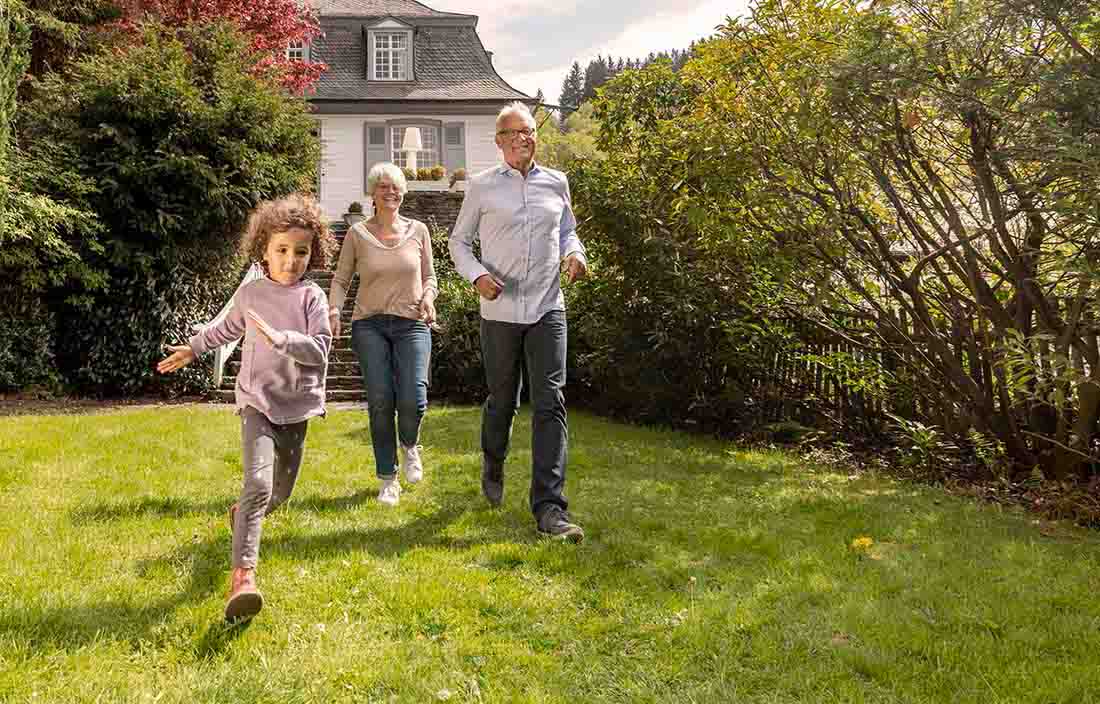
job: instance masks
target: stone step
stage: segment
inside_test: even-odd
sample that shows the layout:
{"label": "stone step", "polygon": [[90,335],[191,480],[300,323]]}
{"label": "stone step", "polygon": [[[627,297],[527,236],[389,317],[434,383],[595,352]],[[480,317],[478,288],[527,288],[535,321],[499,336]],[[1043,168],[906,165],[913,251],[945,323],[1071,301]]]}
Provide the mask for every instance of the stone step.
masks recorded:
{"label": "stone step", "polygon": [[[345,389],[361,389],[363,381],[360,375],[335,375],[329,374],[326,379],[326,389],[342,390]],[[231,390],[235,387],[235,376],[225,376],[223,379],[223,384],[221,388]]]}
{"label": "stone step", "polygon": [[[327,370],[328,378],[339,377],[352,377],[359,378],[360,374],[360,367],[353,354],[349,354],[339,359],[331,357]],[[229,362],[226,366],[225,375],[223,378],[234,377],[239,373],[241,364],[239,360]]]}
{"label": "stone step", "polygon": [[[361,390],[339,389],[326,389],[326,401],[330,403],[339,402],[362,402],[365,406],[365,395]],[[218,389],[212,392],[210,396],[211,400],[226,403],[234,403],[235,399],[234,392],[231,388],[229,389]]]}
{"label": "stone step", "polygon": [[[341,336],[336,342],[330,350],[329,360],[330,368],[332,364],[345,362],[350,363],[356,362],[358,358],[350,343],[350,336]],[[241,348],[239,345],[227,362],[224,370],[225,374],[234,373],[239,370],[239,365],[241,361]]]}

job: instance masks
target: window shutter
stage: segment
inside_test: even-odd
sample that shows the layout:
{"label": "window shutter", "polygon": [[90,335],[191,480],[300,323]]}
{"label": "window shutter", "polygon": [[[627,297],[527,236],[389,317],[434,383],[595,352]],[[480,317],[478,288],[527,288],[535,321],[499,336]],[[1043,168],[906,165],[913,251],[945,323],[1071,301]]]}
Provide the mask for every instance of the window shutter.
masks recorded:
{"label": "window shutter", "polygon": [[457,122],[455,123],[445,123],[443,127],[443,140],[442,151],[445,167],[449,173],[461,168],[466,169],[466,149],[464,123]]}
{"label": "window shutter", "polygon": [[374,165],[380,162],[390,161],[390,152],[388,146],[387,124],[383,122],[364,122],[364,163],[363,190],[364,194],[369,195],[366,191],[367,176]]}

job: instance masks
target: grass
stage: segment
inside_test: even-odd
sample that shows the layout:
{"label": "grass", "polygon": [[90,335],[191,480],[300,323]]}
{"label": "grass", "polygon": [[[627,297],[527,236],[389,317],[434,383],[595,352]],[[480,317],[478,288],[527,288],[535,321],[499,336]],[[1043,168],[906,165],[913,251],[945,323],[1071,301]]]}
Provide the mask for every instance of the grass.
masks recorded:
{"label": "grass", "polygon": [[231,545],[224,515],[240,483],[237,420],[223,407],[179,406],[79,415],[27,415],[0,421],[0,701],[23,702],[907,702],[1094,702],[1100,695],[1100,539],[1095,533],[1035,522],[1024,514],[881,477],[808,467],[782,452],[753,452],[683,434],[628,427],[575,412],[571,417],[569,496],[589,538],[580,547],[540,541],[528,512],[529,416],[520,414],[508,469],[504,508],[488,510],[478,492],[477,408],[432,408],[424,432],[427,479],[404,493],[396,510],[378,505],[364,413],[344,409],[311,424],[303,475],[289,507],[265,523],[259,575],[268,606],[250,626],[228,627],[220,622]]}

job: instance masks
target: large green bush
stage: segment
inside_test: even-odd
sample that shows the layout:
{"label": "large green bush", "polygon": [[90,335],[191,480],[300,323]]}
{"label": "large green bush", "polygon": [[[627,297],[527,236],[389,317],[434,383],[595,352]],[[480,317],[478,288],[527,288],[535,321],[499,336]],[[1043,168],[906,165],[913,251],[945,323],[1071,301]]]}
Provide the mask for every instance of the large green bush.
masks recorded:
{"label": "large green bush", "polygon": [[23,15],[23,7],[19,4],[14,2],[6,3],[0,7],[0,169],[6,168],[8,151],[11,139],[11,127],[15,114],[17,88],[29,62],[30,27]]}
{"label": "large green bush", "polygon": [[50,297],[78,299],[80,291],[102,284],[102,276],[84,262],[78,252],[95,250],[99,225],[95,214],[33,192],[32,176],[55,166],[33,162],[16,146],[11,130],[16,114],[18,87],[29,64],[31,29],[24,6],[13,2],[0,9],[0,299],[4,302],[0,312],[0,392],[35,387],[51,391],[61,387],[52,348],[56,327],[55,317],[47,305]]}
{"label": "large green bush", "polygon": [[63,376],[81,391],[102,394],[129,394],[154,390],[199,390],[210,382],[202,367],[165,380],[152,371],[165,343],[181,340],[190,334],[192,324],[206,321],[226,300],[242,268],[235,253],[248,211],[260,200],[311,187],[320,151],[305,102],[254,76],[245,42],[230,28],[216,25],[184,30],[148,27],[142,44],[77,60],[66,76],[51,75],[39,83],[21,121],[32,160],[56,165],[37,174],[34,186],[41,192],[69,199],[98,214],[105,229],[101,247],[86,248],[79,253],[88,264],[108,272],[105,287],[79,300],[57,301],[58,326],[66,332],[58,339],[57,356]]}
{"label": "large green bush", "polygon": [[481,402],[485,395],[485,383],[480,351],[480,302],[476,290],[456,272],[448,248],[448,231],[430,222],[435,270],[440,289],[436,304],[440,329],[433,337],[432,368],[432,394],[456,403]]}

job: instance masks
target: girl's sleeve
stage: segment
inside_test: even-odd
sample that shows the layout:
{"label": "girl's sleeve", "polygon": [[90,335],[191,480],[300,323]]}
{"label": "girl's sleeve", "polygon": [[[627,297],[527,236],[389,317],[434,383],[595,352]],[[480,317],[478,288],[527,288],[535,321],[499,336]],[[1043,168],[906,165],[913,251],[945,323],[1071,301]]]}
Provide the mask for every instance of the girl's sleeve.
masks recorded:
{"label": "girl's sleeve", "polygon": [[286,336],[274,346],[276,351],[289,357],[302,366],[326,366],[332,337],[328,314],[329,308],[321,288],[316,287],[317,295],[313,296],[307,305],[307,329],[305,333],[293,330],[282,331]]}
{"label": "girl's sleeve", "polygon": [[200,356],[211,350],[229,343],[240,338],[245,334],[246,326],[244,311],[247,306],[242,302],[246,295],[246,291],[241,291],[234,297],[232,307],[224,318],[219,322],[204,329],[191,337],[188,343],[195,355]]}

